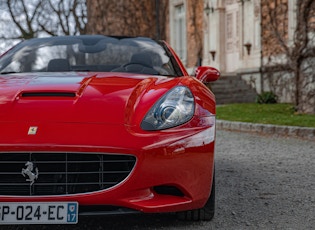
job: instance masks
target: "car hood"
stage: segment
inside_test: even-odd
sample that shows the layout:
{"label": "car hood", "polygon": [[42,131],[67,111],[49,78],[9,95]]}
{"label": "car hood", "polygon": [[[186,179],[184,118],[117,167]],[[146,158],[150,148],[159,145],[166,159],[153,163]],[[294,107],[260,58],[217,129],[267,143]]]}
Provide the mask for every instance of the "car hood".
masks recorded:
{"label": "car hood", "polygon": [[126,124],[138,119],[129,119],[138,115],[143,117],[156,100],[162,96],[167,91],[179,83],[179,78],[121,73],[83,73],[70,72],[68,73],[28,73],[22,74],[0,75],[0,122],[86,122],[97,123]]}

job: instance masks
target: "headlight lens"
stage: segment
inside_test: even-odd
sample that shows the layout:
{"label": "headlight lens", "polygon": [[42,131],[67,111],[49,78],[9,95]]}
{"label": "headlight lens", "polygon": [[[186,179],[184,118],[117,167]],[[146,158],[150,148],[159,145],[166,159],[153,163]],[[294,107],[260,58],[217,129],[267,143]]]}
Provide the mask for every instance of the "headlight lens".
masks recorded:
{"label": "headlight lens", "polygon": [[156,103],[154,105],[146,115],[141,124],[141,128],[145,130],[160,130],[169,128],[177,126],[182,124],[190,120],[194,113],[194,99],[192,94],[190,90],[186,87],[182,86],[179,86],[174,88],[167,93]]}

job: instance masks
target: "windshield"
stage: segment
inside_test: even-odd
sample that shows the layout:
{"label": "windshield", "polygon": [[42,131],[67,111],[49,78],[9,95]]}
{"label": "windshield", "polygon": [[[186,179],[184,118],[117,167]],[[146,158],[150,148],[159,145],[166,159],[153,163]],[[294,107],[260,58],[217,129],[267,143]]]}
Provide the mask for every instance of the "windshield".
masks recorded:
{"label": "windshield", "polygon": [[176,76],[173,66],[167,53],[161,45],[151,39],[139,37],[135,38],[129,38],[109,37],[98,35],[85,35],[81,36],[57,37],[30,39],[19,44],[3,56],[0,60],[0,74],[10,73],[33,72],[56,72],[79,71],[108,72],[124,72],[159,75]]}

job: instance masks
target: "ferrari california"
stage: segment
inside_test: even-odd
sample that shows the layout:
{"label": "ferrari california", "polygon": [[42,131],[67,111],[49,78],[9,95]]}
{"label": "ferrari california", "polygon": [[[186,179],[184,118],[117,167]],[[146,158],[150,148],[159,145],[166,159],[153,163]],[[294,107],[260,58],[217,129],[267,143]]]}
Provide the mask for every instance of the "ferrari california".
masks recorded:
{"label": "ferrari california", "polygon": [[97,35],[37,38],[23,41],[12,48],[0,57],[0,224],[76,224],[81,215],[100,215],[130,213],[176,213],[178,218],[186,220],[211,220],[214,214],[215,198],[214,159],[215,135],[215,96],[205,84],[217,80],[220,74],[217,69],[206,66],[199,66],[191,77],[179,58],[170,46],[164,41],[158,41],[142,37],[116,37]]}

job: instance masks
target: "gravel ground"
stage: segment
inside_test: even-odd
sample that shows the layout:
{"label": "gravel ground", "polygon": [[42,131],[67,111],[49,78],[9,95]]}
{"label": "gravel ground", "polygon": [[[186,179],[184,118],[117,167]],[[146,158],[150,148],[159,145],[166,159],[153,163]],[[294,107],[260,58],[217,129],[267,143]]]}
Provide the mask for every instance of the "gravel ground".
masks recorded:
{"label": "gravel ground", "polygon": [[170,214],[114,216],[109,216],[94,218],[80,218],[80,224],[73,226],[1,226],[0,229],[52,229],[113,229],[118,230],[143,229],[191,229],[198,230],[205,229],[209,230],[214,229],[287,229],[301,230],[308,229],[315,229],[315,142],[291,138],[276,137],[225,131],[217,131],[216,156],[216,215],[212,222],[187,222],[177,221],[174,215]]}
{"label": "gravel ground", "polygon": [[215,229],[309,229],[315,229],[315,142],[289,138],[271,137],[267,137],[234,132],[226,132],[220,131],[218,135],[216,158],[218,180],[217,215],[214,221]]}

